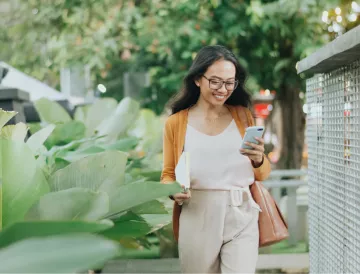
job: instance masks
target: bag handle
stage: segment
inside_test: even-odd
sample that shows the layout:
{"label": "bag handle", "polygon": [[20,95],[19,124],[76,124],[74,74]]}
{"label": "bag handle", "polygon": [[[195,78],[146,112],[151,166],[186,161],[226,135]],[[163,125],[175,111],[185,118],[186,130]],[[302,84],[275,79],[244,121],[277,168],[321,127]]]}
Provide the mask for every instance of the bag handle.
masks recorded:
{"label": "bag handle", "polygon": [[239,106],[237,108],[237,112],[238,116],[243,124],[245,129],[246,128],[252,123],[249,123],[249,119],[248,114],[245,109],[245,107]]}

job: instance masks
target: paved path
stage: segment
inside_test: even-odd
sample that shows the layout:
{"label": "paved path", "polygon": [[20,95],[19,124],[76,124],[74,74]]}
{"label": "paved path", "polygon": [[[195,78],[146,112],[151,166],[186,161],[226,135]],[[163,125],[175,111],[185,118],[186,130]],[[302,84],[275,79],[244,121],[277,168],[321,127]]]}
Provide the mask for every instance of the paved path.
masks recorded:
{"label": "paved path", "polygon": [[[149,259],[127,260],[114,260],[107,263],[102,273],[180,273],[179,259],[170,259]],[[308,273],[306,272],[309,267],[309,258],[307,253],[305,254],[260,254],[258,262],[257,269],[259,273],[280,273],[271,271],[265,272],[263,270],[287,270],[292,273]],[[305,272],[301,272],[299,271],[305,269]]]}

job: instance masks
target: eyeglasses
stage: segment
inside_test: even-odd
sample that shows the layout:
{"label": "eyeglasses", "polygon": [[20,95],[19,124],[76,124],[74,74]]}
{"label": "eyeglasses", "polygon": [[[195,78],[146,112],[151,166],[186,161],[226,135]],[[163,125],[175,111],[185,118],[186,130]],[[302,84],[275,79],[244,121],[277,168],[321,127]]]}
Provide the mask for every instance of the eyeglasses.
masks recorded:
{"label": "eyeglasses", "polygon": [[209,79],[204,75],[202,75],[203,77],[209,81],[209,88],[215,90],[216,90],[220,89],[223,85],[225,82],[225,87],[227,91],[231,91],[235,90],[238,84],[238,80],[231,81],[227,82],[219,79]]}

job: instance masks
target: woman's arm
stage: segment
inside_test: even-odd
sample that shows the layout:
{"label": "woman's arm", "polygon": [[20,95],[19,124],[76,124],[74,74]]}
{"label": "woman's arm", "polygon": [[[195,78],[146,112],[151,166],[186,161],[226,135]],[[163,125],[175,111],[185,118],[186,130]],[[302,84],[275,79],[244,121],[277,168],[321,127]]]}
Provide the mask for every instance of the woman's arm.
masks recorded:
{"label": "woman's arm", "polygon": [[161,176],[160,181],[165,184],[174,182],[176,177],[175,176],[175,165],[174,144],[174,131],[173,133],[170,117],[169,117],[166,122],[165,124],[163,136],[163,167]]}
{"label": "woman's arm", "polygon": [[[263,154],[263,160],[259,165],[255,165],[255,164],[252,160],[253,169],[256,182],[257,181],[262,181],[266,180],[269,176],[271,171],[271,167],[270,162],[265,154],[264,156]],[[255,125],[254,119],[249,109],[246,109],[246,112],[248,120],[249,126],[251,126]]]}

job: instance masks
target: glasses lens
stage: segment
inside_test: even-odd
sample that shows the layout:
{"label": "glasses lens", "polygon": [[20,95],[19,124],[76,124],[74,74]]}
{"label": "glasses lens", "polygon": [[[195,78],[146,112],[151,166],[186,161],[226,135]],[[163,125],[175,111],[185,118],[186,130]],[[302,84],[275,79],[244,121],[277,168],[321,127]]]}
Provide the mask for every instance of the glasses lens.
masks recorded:
{"label": "glasses lens", "polygon": [[210,84],[210,88],[213,89],[219,89],[221,88],[223,83],[221,81],[215,80],[210,80],[209,82]]}
{"label": "glasses lens", "polygon": [[226,89],[229,91],[236,89],[238,82],[236,81],[232,82],[227,82],[226,85]]}

